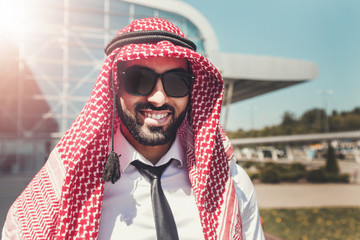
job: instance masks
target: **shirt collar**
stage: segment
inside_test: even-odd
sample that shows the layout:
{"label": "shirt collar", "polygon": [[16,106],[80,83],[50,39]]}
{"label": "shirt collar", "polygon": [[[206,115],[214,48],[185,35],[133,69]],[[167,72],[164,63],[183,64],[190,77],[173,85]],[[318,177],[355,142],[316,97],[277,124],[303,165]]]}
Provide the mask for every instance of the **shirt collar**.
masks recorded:
{"label": "shirt collar", "polygon": [[[118,128],[115,134],[114,141],[114,145],[115,151],[119,156],[120,165],[120,169],[123,174],[132,161],[138,160],[148,165],[154,166],[154,165],[137,151],[126,139]],[[166,164],[171,159],[177,159],[178,167],[182,167],[185,160],[186,160],[185,156],[185,150],[180,137],[178,133],[173,143],[167,153],[159,160],[155,166],[159,166]]]}

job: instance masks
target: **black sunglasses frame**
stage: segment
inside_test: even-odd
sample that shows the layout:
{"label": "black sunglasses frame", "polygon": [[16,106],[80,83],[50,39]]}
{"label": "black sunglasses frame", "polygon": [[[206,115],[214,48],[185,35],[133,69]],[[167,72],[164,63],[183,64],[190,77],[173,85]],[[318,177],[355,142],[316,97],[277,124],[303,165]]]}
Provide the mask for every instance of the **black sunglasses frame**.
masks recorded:
{"label": "black sunglasses frame", "polygon": [[[124,88],[127,93],[134,96],[147,96],[153,92],[155,88],[158,79],[160,78],[162,83],[163,88],[166,94],[170,97],[179,98],[187,96],[190,92],[192,87],[192,84],[195,78],[193,74],[183,69],[179,68],[170,70],[160,74],[154,71],[153,69],[145,67],[135,65],[123,71],[119,70],[118,71],[121,75],[124,82]],[[127,87],[126,81],[129,81],[126,76],[128,72],[142,72],[150,73],[154,77],[151,79],[147,81],[153,81],[152,86],[147,92],[143,94],[131,92]],[[165,80],[167,75],[169,75],[170,74],[174,74],[178,76],[179,80],[183,81],[187,87],[187,91],[183,94],[173,95],[175,94],[169,94],[168,85],[168,84],[172,84],[174,83],[168,80]],[[189,81],[185,80],[189,78]]]}

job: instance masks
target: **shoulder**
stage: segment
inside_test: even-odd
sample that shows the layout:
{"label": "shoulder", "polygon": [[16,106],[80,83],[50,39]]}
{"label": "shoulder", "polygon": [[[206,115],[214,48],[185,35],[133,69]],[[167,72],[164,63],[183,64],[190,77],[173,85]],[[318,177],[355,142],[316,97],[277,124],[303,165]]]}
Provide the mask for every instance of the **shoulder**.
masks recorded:
{"label": "shoulder", "polygon": [[51,153],[47,162],[34,177],[20,195],[15,201],[10,208],[7,215],[2,232],[3,239],[48,239],[55,233],[60,203],[61,189],[64,180],[65,170],[55,149]]}
{"label": "shoulder", "polygon": [[235,158],[233,158],[230,163],[230,168],[232,179],[233,179],[237,195],[238,198],[240,202],[244,203],[248,203],[253,197],[255,193],[254,186],[251,180],[246,172],[242,167],[237,164]]}
{"label": "shoulder", "polygon": [[233,158],[230,164],[230,169],[236,192],[239,203],[239,207],[241,214],[242,223],[243,231],[243,235],[244,239],[265,239],[263,234],[257,202],[254,186],[252,182],[247,174],[244,169],[237,164],[234,158]]}

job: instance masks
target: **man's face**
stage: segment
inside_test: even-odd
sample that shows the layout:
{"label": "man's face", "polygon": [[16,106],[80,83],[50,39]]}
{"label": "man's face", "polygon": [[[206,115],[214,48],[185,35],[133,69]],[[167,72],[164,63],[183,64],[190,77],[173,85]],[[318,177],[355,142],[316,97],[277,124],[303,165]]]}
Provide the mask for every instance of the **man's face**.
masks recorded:
{"label": "man's face", "polygon": [[[165,92],[160,78],[156,79],[156,84],[154,90],[146,96],[137,96],[131,95],[125,91],[124,87],[123,76],[119,75],[120,83],[118,94],[118,99],[119,103],[118,112],[122,122],[128,131],[123,132],[125,136],[128,140],[132,137],[141,144],[150,146],[161,145],[168,143],[174,139],[178,128],[182,122],[186,113],[189,95],[179,98],[169,97]],[[167,57],[158,57],[148,59],[128,61],[119,65],[122,71],[134,66],[146,67],[160,74],[175,69],[181,69],[188,70],[187,60]],[[127,136],[128,133],[132,136]]]}

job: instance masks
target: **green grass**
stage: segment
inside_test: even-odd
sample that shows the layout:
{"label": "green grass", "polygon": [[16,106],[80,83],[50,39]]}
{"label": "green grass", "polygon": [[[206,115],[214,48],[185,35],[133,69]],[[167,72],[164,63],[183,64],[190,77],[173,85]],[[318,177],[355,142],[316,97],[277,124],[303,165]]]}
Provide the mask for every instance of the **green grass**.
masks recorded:
{"label": "green grass", "polygon": [[261,209],[260,214],[264,221],[264,231],[287,240],[360,240],[360,208],[301,208],[297,209]]}

